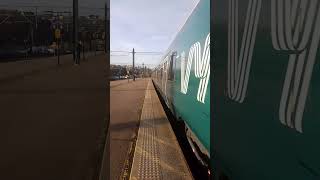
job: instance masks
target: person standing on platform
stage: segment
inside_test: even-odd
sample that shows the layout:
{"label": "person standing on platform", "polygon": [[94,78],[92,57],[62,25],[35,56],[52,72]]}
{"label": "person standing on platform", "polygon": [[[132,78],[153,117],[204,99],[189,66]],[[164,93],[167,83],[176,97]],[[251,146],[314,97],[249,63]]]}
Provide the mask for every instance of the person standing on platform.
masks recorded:
{"label": "person standing on platform", "polygon": [[82,43],[80,40],[77,44],[77,53],[76,64],[80,65],[78,64],[80,64],[81,53],[82,47]]}

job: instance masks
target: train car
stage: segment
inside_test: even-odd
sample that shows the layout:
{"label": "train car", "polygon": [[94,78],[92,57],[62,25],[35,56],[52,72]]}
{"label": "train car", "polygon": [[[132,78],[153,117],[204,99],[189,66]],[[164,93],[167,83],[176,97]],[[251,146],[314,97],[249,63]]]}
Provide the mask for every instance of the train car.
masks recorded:
{"label": "train car", "polygon": [[211,30],[213,38],[212,57],[213,78],[211,82],[213,89],[211,96],[213,109],[212,113],[213,119],[212,132],[213,136],[212,155],[213,174],[216,180],[313,180],[320,179],[320,145],[319,141],[320,133],[320,55],[319,51],[320,33],[320,1],[316,0],[214,0],[211,5],[212,18]]}
{"label": "train car", "polygon": [[173,41],[159,64],[153,72],[152,77],[154,83],[159,92],[174,116],[179,120],[184,122],[186,129],[186,135],[190,144],[194,151],[196,156],[203,165],[208,166],[210,157],[210,71],[210,0],[200,0],[199,2]]}

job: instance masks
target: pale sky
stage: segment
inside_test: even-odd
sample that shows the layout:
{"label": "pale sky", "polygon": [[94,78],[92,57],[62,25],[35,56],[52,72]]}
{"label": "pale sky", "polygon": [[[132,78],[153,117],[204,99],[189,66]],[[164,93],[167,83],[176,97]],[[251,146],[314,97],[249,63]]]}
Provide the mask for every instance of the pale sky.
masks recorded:
{"label": "pale sky", "polygon": [[[132,51],[132,48],[135,48],[135,51],[140,51],[165,52],[173,39],[184,23],[199,0],[134,0],[136,1],[128,0],[110,0],[110,21],[111,51]],[[132,64],[132,58],[131,54],[125,53],[112,53],[111,60],[111,64]],[[140,55],[136,54],[136,64],[140,64],[144,63],[148,65],[156,64],[160,59],[161,56],[157,55]]]}

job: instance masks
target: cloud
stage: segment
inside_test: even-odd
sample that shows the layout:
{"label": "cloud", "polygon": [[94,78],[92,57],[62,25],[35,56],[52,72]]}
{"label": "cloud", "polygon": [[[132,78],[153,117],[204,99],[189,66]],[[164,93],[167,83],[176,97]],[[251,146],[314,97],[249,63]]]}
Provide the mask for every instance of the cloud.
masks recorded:
{"label": "cloud", "polygon": [[168,40],[168,37],[164,35],[153,35],[152,37],[151,35],[151,40],[156,40],[154,41],[161,40]]}

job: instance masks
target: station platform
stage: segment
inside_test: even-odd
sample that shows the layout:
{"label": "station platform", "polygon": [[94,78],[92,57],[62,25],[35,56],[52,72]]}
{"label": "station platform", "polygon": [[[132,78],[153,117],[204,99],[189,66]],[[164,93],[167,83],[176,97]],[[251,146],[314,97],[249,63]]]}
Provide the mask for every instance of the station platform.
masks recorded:
{"label": "station platform", "polygon": [[184,180],[193,179],[187,163],[178,143],[177,139],[168,120],[151,80],[149,80],[147,87],[140,120],[140,123],[137,140],[134,152],[133,162],[131,167],[130,180],[161,180],[182,179]]}
{"label": "station platform", "polygon": [[21,61],[1,63],[0,68],[0,105],[1,111],[0,134],[0,168],[1,179],[62,180],[78,180],[97,179],[100,168],[99,164],[104,146],[104,142],[107,125],[106,126],[108,104],[106,102],[107,97],[106,54],[97,55],[89,57],[79,65],[73,65],[72,55],[61,56],[61,64],[58,68],[56,57],[33,59],[27,61]]}

